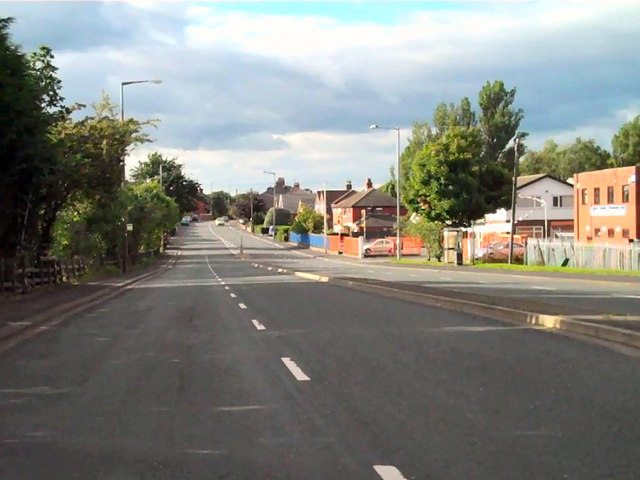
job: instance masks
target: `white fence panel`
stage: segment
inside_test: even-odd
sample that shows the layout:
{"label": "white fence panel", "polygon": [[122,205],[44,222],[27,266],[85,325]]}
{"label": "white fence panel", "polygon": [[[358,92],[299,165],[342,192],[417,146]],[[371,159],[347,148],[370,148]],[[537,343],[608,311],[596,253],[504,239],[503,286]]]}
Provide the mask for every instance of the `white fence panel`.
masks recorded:
{"label": "white fence panel", "polygon": [[526,265],[533,265],[564,266],[578,268],[624,270],[640,270],[640,245],[632,244],[625,246],[616,246],[593,244],[584,244],[567,241],[531,239],[527,242],[526,253]]}

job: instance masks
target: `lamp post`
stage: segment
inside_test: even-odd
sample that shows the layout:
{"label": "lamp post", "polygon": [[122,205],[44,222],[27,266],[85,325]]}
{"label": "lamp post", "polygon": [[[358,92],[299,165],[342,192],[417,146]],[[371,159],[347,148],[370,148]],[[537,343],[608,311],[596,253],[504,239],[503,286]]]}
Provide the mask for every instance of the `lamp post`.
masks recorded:
{"label": "lamp post", "polygon": [[538,202],[544,207],[544,237],[546,240],[547,236],[547,228],[548,223],[547,210],[547,202],[544,200],[536,197],[530,196],[518,196],[518,198],[527,199]]}
{"label": "lamp post", "polygon": [[264,174],[269,174],[274,176],[273,200],[273,213],[272,226],[273,224],[272,238],[275,242],[276,219],[276,181],[277,183],[276,176],[276,172],[268,171],[263,171]]}
{"label": "lamp post", "polygon": [[518,158],[518,151],[519,139],[517,136],[514,140],[514,164],[513,169],[512,188],[511,211],[510,238],[510,242],[508,259],[508,263],[511,264],[513,259],[513,245],[515,230],[515,214],[516,202],[517,180]]}
{"label": "lamp post", "polygon": [[[144,83],[149,83],[158,84],[162,83],[162,80],[155,79],[153,80],[147,80],[125,81],[120,83],[120,119],[123,123],[125,119],[124,106],[124,87],[128,85]],[[126,209],[125,211],[125,215],[123,219],[123,255],[122,272],[126,274],[128,259],[128,241],[126,217]],[[123,151],[121,172],[122,178],[122,187],[124,188],[126,181],[126,151]]]}
{"label": "lamp post", "polygon": [[373,129],[395,130],[397,135],[396,148],[397,165],[396,172],[396,205],[397,215],[396,220],[397,224],[396,235],[396,256],[397,260],[400,260],[402,255],[401,248],[401,238],[400,215],[400,179],[401,175],[400,156],[400,127],[387,127],[374,124],[368,128]]}
{"label": "lamp post", "polygon": [[323,235],[324,253],[327,254],[327,205],[326,182],[324,182],[323,187]]}

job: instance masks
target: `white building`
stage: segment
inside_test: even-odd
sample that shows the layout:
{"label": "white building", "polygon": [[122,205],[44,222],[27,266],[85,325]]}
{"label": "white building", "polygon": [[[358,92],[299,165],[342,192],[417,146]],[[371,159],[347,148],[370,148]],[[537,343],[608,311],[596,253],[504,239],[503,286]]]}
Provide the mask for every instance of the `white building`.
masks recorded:
{"label": "white building", "polygon": [[[573,233],[574,199],[574,188],[570,183],[547,174],[537,174],[517,177],[515,220],[515,233],[530,238],[537,238],[552,237],[561,233]],[[486,215],[483,222],[479,222],[474,228],[476,235],[476,246],[487,244],[481,239],[492,237],[498,234],[506,234],[510,232],[511,209],[501,209],[493,214]]]}

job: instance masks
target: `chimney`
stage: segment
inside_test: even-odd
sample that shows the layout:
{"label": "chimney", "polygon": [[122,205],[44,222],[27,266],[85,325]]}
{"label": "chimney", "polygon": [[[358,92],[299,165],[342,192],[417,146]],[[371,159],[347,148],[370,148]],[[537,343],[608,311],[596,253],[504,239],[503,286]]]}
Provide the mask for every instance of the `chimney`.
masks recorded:
{"label": "chimney", "polygon": [[346,190],[348,191],[352,190],[352,184],[350,180],[347,180],[346,183]]}
{"label": "chimney", "polygon": [[366,190],[370,190],[373,189],[372,179],[368,178],[365,186]]}

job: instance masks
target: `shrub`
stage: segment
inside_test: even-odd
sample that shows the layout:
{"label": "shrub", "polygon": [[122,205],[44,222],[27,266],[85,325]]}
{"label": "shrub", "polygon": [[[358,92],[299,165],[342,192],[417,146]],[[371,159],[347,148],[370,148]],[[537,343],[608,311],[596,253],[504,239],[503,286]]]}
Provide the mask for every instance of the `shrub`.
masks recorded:
{"label": "shrub", "polygon": [[289,230],[292,228],[288,226],[282,226],[277,228],[276,237],[277,240],[283,242],[288,242],[289,236]]}
{"label": "shrub", "polygon": [[295,220],[291,227],[291,231],[297,234],[303,234],[308,233],[307,227],[298,220]]}

